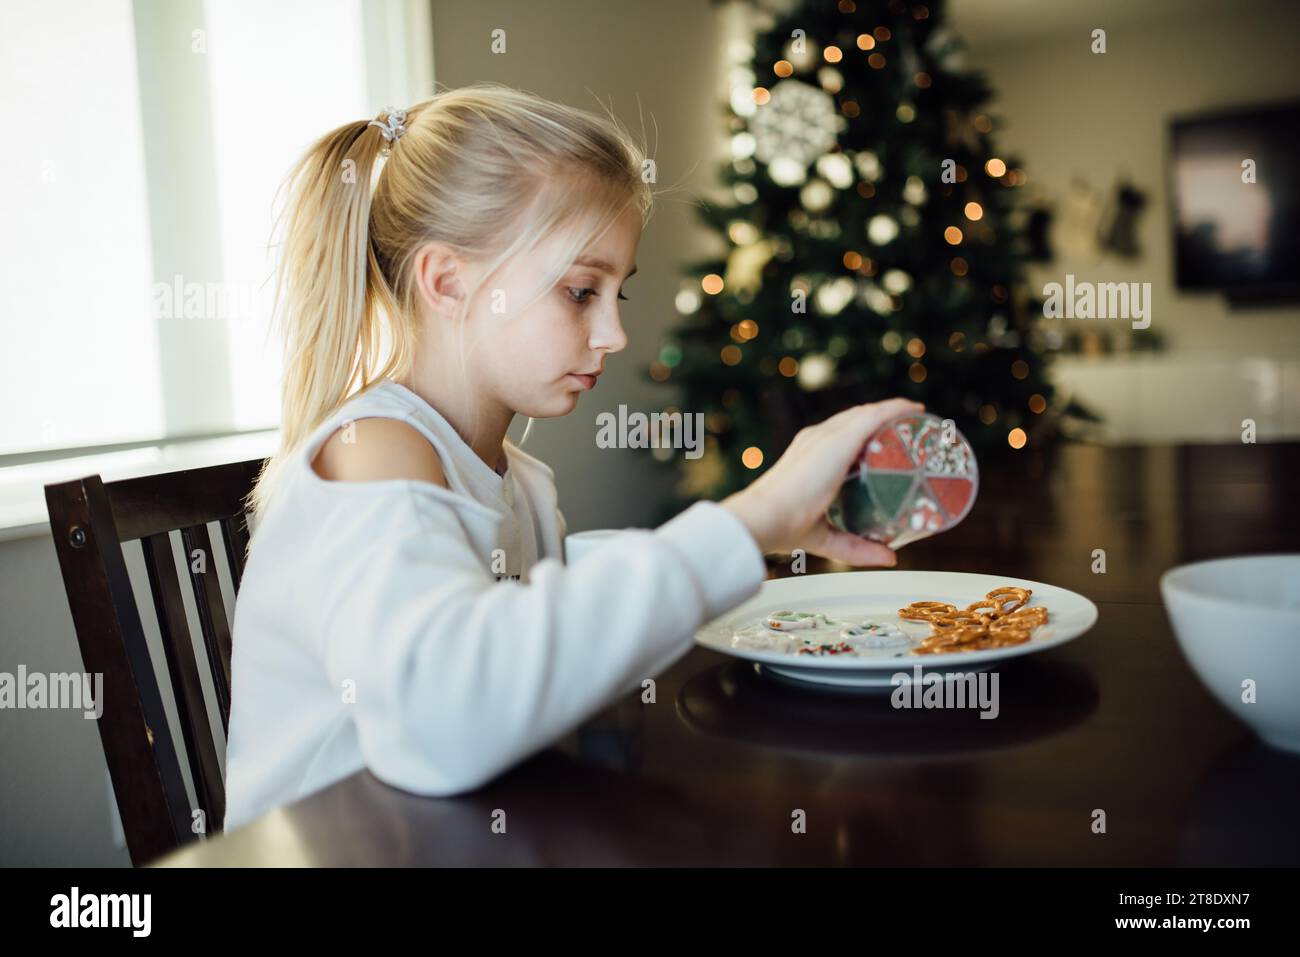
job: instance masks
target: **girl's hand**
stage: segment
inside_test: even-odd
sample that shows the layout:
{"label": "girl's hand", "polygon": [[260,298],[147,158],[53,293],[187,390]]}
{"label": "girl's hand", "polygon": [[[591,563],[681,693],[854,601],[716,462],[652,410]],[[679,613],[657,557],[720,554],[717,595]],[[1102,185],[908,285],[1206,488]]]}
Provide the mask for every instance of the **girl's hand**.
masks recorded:
{"label": "girl's hand", "polygon": [[790,552],[797,549],[856,566],[897,564],[896,554],[888,546],[836,529],[824,515],[870,435],[886,422],[904,414],[920,412],[925,406],[914,401],[899,398],[851,407],[818,424],[800,430],[780,459],[751,485],[720,503],[742,520],[763,552]]}

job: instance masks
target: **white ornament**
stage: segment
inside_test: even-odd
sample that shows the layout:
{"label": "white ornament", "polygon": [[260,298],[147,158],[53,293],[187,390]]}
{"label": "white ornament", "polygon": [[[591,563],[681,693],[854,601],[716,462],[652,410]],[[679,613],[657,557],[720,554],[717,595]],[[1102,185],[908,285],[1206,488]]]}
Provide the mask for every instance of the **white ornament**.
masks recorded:
{"label": "white ornament", "polygon": [[849,188],[853,182],[853,169],[851,160],[844,153],[831,153],[821,156],[816,162],[816,171],[836,188],[841,190]]}
{"label": "white ornament", "polygon": [[836,369],[835,361],[825,354],[815,353],[806,356],[800,361],[797,376],[799,385],[807,391],[814,391],[829,385],[834,378]]}
{"label": "white ornament", "polygon": [[733,159],[744,159],[753,156],[755,151],[756,145],[753,135],[747,132],[742,132],[733,136],[731,140],[731,150]]}
{"label": "white ornament", "polygon": [[824,180],[819,178],[815,178],[806,184],[800,192],[800,200],[805,209],[815,213],[823,212],[830,206],[834,196],[834,192],[830,185]]}
{"label": "white ornament", "polygon": [[767,168],[769,177],[776,183],[782,186],[791,187],[799,185],[807,179],[807,168],[805,164],[791,157],[781,156],[773,159]]}
{"label": "white ornament", "polygon": [[752,223],[745,220],[734,220],[728,224],[728,235],[735,244],[739,246],[747,245],[756,241],[760,238],[759,229]]}
{"label": "white ornament", "polygon": [[904,271],[900,269],[890,269],[882,277],[882,283],[886,291],[895,295],[900,295],[906,292],[912,285],[911,277]]}
{"label": "white ornament", "polygon": [[728,79],[730,94],[730,103],[732,112],[738,116],[751,117],[756,113],[757,107],[754,97],[754,88],[756,81],[756,76],[748,66],[742,65],[736,65],[729,70]]}
{"label": "white ornament", "polygon": [[822,89],[831,94],[836,94],[840,92],[843,86],[843,78],[839,71],[831,67],[825,67],[818,71],[818,79],[821,85]]}
{"label": "white ornament", "polygon": [[886,316],[894,311],[894,303],[889,294],[873,283],[864,285],[861,295],[866,306],[879,315]]}
{"label": "white ornament", "polygon": [[804,37],[797,48],[793,38],[786,45],[783,52],[783,56],[798,72],[805,72],[817,63],[819,57],[813,43]]}
{"label": "white ornament", "polygon": [[878,156],[872,151],[862,151],[855,154],[854,162],[858,169],[859,175],[868,182],[877,182],[881,175],[881,166]]}
{"label": "white ornament", "polygon": [[755,155],[759,161],[770,164],[779,157],[802,163],[804,167],[832,148],[837,138],[838,120],[833,99],[821,90],[801,81],[788,79],[779,82],[772,88],[769,101],[754,113],[750,126],[756,141]]}
{"label": "white ornament", "polygon": [[842,311],[851,301],[856,291],[856,284],[854,280],[846,276],[841,276],[818,286],[814,294],[814,304],[818,312],[824,315],[835,315]]}
{"label": "white ornament", "polygon": [[898,236],[899,228],[898,223],[892,218],[884,214],[876,214],[867,224],[867,235],[870,241],[879,246],[886,245]]}
{"label": "white ornament", "polygon": [[700,294],[693,288],[686,288],[679,291],[675,298],[675,307],[680,314],[687,315],[695,313],[698,309],[700,305]]}

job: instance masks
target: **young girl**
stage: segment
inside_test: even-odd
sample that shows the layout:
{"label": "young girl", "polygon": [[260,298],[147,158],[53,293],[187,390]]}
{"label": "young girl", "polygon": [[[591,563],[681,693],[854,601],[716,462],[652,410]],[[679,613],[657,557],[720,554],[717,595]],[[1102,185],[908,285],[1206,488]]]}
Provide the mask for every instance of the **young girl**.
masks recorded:
{"label": "young girl", "polygon": [[700,501],[658,529],[630,532],[569,567],[561,559],[565,529],[550,468],[506,439],[512,418],[567,415],[626,341],[618,306],[651,207],[642,154],[617,123],[493,84],[444,91],[408,110],[342,126],[316,142],[290,175],[276,304],[286,340],[281,447],[253,492],[253,539],[235,612],[225,828],[230,829],[364,768],[392,786],[430,796],[470,791],[561,736],[689,651],[697,628],[753,595],[765,578],[764,553],[801,549],[856,565],[893,565],[892,550],[829,527],[824,512],[860,447],[878,424],[920,406],[900,399],[852,408],[798,434],[784,455],[751,486],[719,503]]}

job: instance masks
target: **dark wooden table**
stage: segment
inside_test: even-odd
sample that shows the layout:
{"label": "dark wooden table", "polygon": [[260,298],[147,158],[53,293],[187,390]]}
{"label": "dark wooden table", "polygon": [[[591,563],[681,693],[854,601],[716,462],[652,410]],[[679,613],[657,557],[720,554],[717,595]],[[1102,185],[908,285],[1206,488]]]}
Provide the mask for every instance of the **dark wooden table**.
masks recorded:
{"label": "dark wooden table", "polygon": [[[427,799],[399,792],[363,772],[228,834],[169,856],[169,865],[1186,865],[1300,865],[1300,758],[1268,749],[1205,692],[1176,646],[1158,591],[1159,576],[1177,563],[1226,555],[1300,550],[1300,511],[1295,500],[1300,444],[1105,448],[1073,445],[1016,459],[1014,465],[985,473],[977,506],[958,529],[901,550],[899,568],[984,572],[1043,581],[1080,592],[1100,605],[1100,621],[1088,634],[1057,649],[1002,666],[1000,718],[980,721],[975,711],[895,711],[887,697],[821,693],[768,681],[741,662],[697,647],[659,678],[655,704],[633,695],[476,793],[452,799]],[[806,812],[806,834],[792,834],[792,812]],[[1091,830],[1095,808],[1106,813],[1106,834]],[[1105,549],[1106,573],[1094,574],[1094,549]],[[505,812],[506,833],[493,833],[497,811]]]}

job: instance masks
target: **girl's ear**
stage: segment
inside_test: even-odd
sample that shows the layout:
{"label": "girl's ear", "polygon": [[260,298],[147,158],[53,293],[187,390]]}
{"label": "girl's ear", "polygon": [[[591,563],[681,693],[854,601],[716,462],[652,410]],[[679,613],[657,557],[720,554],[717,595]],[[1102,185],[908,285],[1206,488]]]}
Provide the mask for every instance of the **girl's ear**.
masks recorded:
{"label": "girl's ear", "polygon": [[465,266],[463,260],[447,245],[440,243],[430,243],[420,249],[414,258],[415,279],[421,298],[431,310],[450,319],[454,317],[465,295]]}

